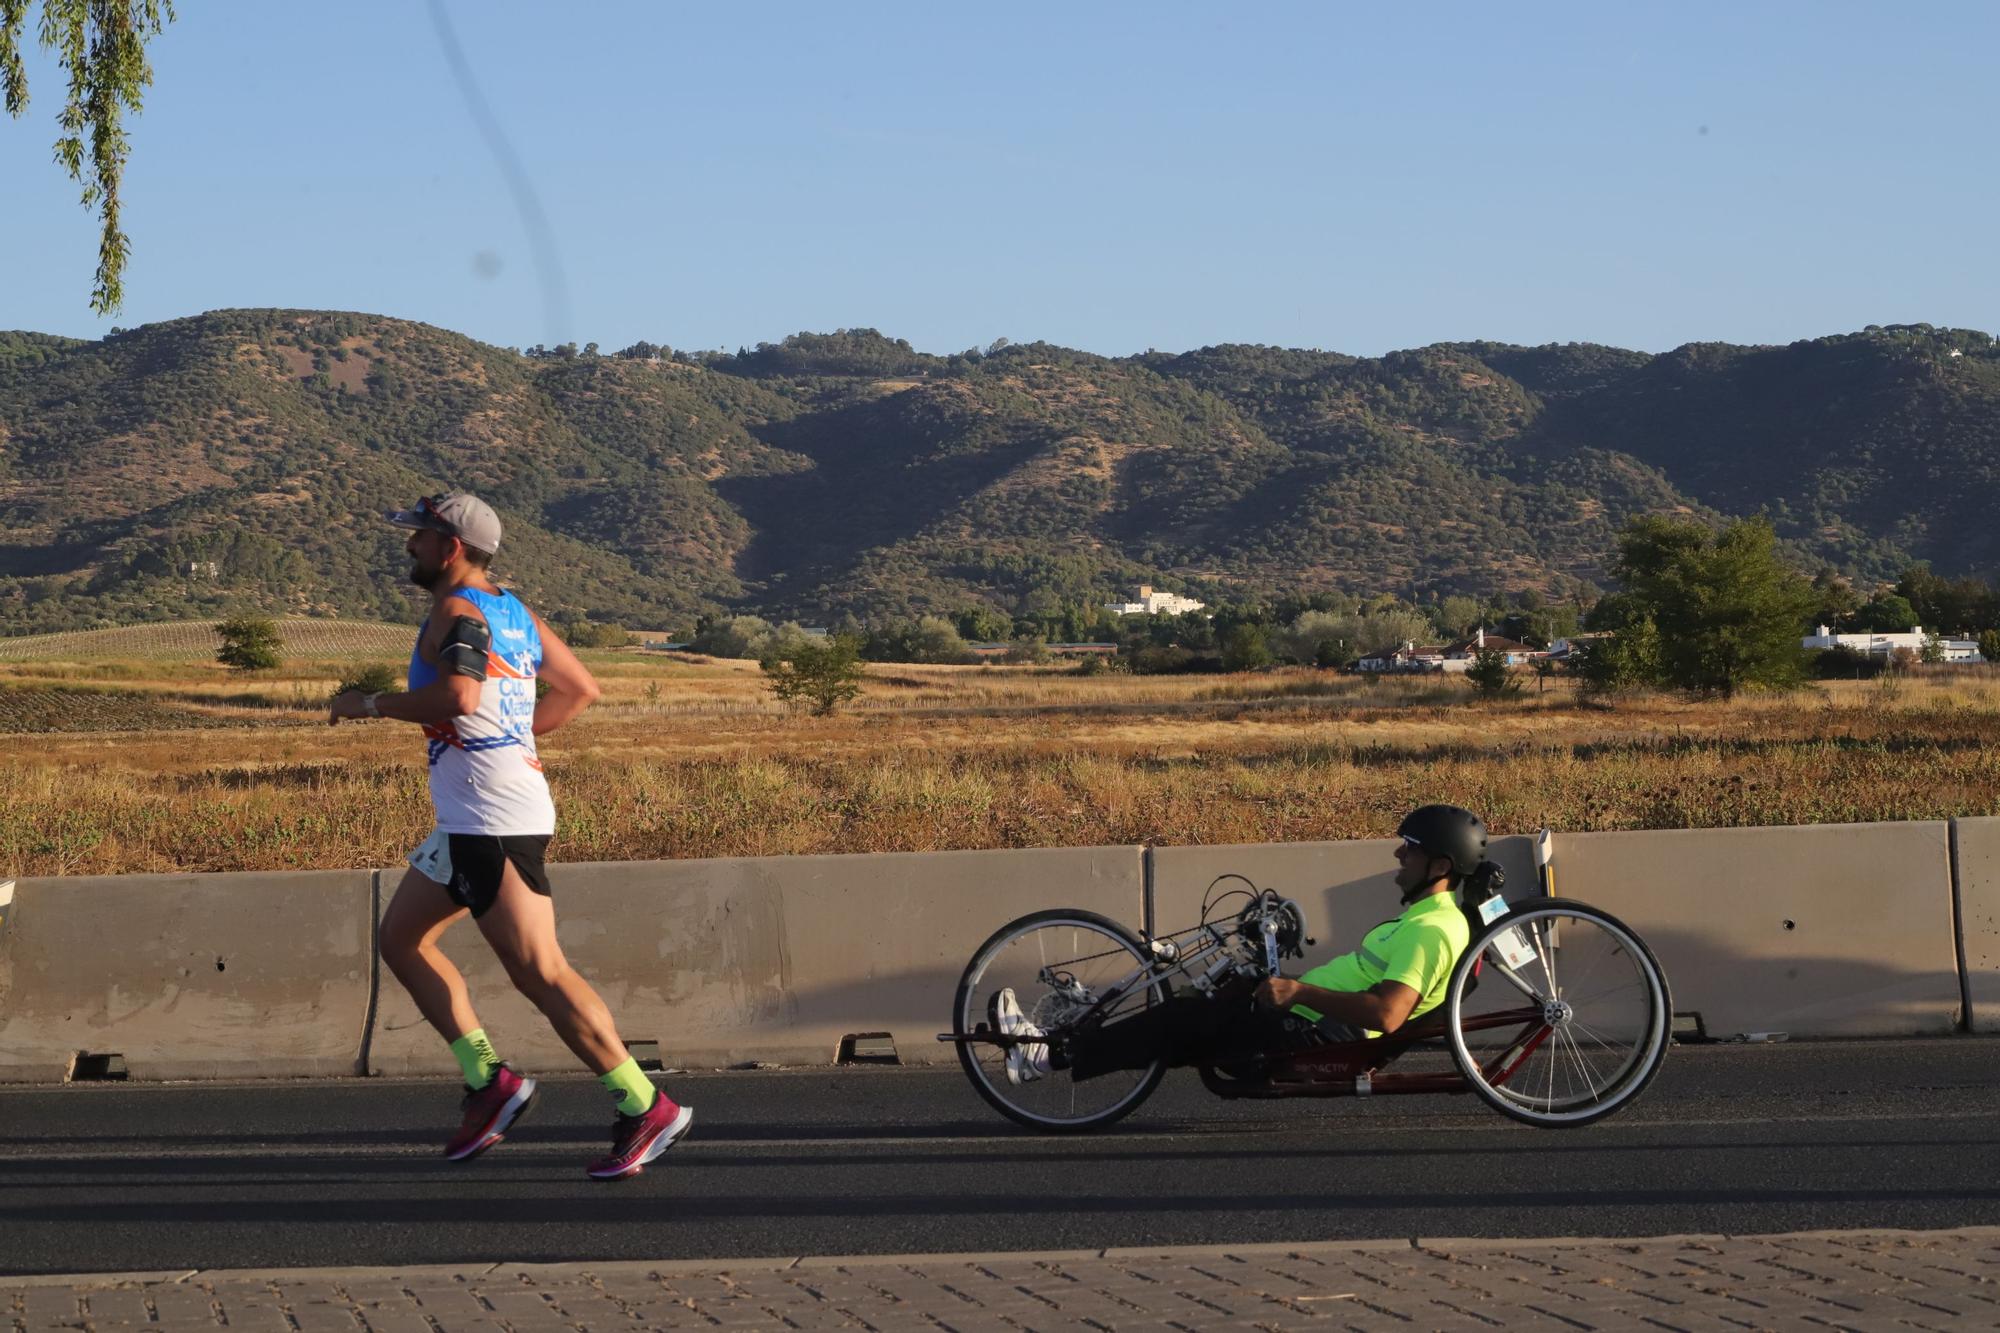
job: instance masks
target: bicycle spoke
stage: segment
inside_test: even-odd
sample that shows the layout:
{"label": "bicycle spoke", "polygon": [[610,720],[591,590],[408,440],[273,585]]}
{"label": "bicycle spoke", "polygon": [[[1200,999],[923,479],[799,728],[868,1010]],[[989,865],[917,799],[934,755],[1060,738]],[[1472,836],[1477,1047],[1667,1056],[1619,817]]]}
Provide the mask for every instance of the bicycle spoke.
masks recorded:
{"label": "bicycle spoke", "polygon": [[[1543,1105],[1554,1106],[1554,1073],[1555,1063],[1554,1059],[1548,1059],[1547,1095]],[[1559,1034],[1552,1032],[1547,1040],[1543,1044],[1542,1051],[1547,1052],[1549,1043],[1556,1040]]]}
{"label": "bicycle spoke", "polygon": [[1554,959],[1554,946],[1546,937],[1545,932],[1537,930],[1532,934],[1531,941],[1541,964],[1548,981],[1548,994],[1555,999],[1561,999],[1561,991],[1557,981]]}
{"label": "bicycle spoke", "polygon": [[1629,1049],[1629,1044],[1622,1048],[1608,1041],[1593,1028],[1572,1016],[1570,1025],[1580,1031],[1584,1035],[1606,1051],[1617,1056],[1621,1049]]}
{"label": "bicycle spoke", "polygon": [[1544,1003],[1547,997],[1538,991],[1514,969],[1503,960],[1489,953],[1486,961],[1491,965],[1494,972],[1515,987],[1526,998],[1538,1005]]}
{"label": "bicycle spoke", "polygon": [[1608,989],[1594,992],[1588,996],[1570,996],[1573,1007],[1604,1000],[1623,991],[1631,990],[1643,993],[1647,988],[1642,980],[1632,979],[1612,984]]}
{"label": "bicycle spoke", "polygon": [[[1142,942],[1123,935],[1115,924],[1050,913],[1022,919],[1015,933],[1002,932],[989,941],[968,968],[957,1004],[958,1031],[970,1032],[987,1019],[994,999],[1003,991],[1011,991],[1025,1021],[1058,1038],[1075,1022],[1107,1022],[1146,1003],[1157,984],[1149,979],[1150,965]],[[1162,1069],[1159,1064],[1133,1071],[1115,1070],[1081,1083],[1060,1069],[1035,1077],[1030,1066],[1018,1082],[1007,1078],[1008,1047],[980,1043],[961,1048],[961,1062],[981,1094],[1013,1118],[1039,1129],[1086,1128],[1118,1117],[1153,1090]]]}
{"label": "bicycle spoke", "polygon": [[1580,974],[1571,976],[1568,988],[1572,993],[1579,989],[1595,974],[1596,970],[1605,960],[1606,954],[1601,952],[1591,958]]}
{"label": "bicycle spoke", "polygon": [[1597,1082],[1591,1075],[1588,1063],[1580,1049],[1573,1034],[1565,1031],[1562,1035],[1574,1063],[1585,1084],[1590,1089],[1593,1100],[1599,1099],[1601,1095]]}
{"label": "bicycle spoke", "polygon": [[[1530,955],[1523,968],[1510,967],[1489,947],[1485,977],[1500,977],[1506,993],[1469,1004],[1471,970],[1455,975],[1447,1010],[1447,1036],[1460,1071],[1490,1104],[1527,1123],[1552,1126],[1589,1123],[1617,1109],[1646,1086],[1665,1054],[1668,1034],[1661,1014],[1667,1006],[1664,982],[1649,954],[1616,920],[1583,905],[1556,904],[1519,907],[1509,923]],[[1541,1007],[1561,1002],[1539,1044],[1513,1064],[1491,1062],[1491,1033],[1476,1024],[1514,1001],[1514,991]],[[1501,927],[1481,938],[1490,942]]]}

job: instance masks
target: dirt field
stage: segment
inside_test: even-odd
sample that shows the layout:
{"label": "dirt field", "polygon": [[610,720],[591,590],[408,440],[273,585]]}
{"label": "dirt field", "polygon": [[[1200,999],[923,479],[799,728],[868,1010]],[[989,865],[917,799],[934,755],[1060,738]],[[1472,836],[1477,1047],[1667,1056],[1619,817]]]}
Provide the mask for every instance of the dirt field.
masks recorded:
{"label": "dirt field", "polygon": [[[1132,843],[1188,844],[1380,836],[1409,805],[1444,798],[1479,808],[1499,832],[1828,822],[1994,813],[2000,796],[2000,679],[1972,673],[1827,685],[1789,695],[1700,703],[1666,695],[1586,702],[1563,687],[1482,703],[1459,681],[1370,681],[1299,669],[1226,677],[1077,676],[1065,668],[874,666],[857,704],[827,720],[788,711],[770,699],[755,665],[634,652],[590,652],[605,700],[543,746],[562,821],[553,857],[574,860]],[[327,728],[322,704],[352,654],[242,677],[198,660],[0,661],[0,875],[366,866],[392,863],[429,830],[422,745],[413,728],[383,721]]]}

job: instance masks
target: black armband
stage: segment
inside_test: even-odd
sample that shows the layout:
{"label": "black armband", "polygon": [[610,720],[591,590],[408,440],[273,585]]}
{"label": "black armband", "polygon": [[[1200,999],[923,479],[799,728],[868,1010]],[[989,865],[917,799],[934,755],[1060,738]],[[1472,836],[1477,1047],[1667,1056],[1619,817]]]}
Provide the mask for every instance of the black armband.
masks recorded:
{"label": "black armband", "polygon": [[439,653],[440,664],[450,673],[484,681],[487,677],[487,662],[491,636],[489,626],[482,620],[460,615],[453,621],[440,646]]}

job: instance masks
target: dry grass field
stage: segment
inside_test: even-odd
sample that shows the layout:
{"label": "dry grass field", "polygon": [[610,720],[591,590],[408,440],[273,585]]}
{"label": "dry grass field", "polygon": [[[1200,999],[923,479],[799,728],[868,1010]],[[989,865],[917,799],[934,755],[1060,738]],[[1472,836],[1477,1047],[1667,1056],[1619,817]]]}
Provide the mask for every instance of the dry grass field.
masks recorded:
{"label": "dry grass field", "polygon": [[[1725,702],[1652,695],[1597,703],[1561,687],[1483,703],[1459,682],[1357,679],[1298,669],[1225,677],[1080,676],[1063,667],[871,667],[862,698],[831,719],[791,712],[771,701],[755,665],[625,651],[585,653],[606,689],[602,703],[542,746],[562,817],[554,857],[575,860],[1133,843],[1185,844],[1380,836],[1409,805],[1442,798],[1478,807],[1501,832],[1828,822],[1994,813],[2000,801],[2000,678],[1968,673],[1837,684]],[[412,728],[385,722],[325,725],[323,703],[342,670],[371,655],[348,646],[294,659],[276,671],[238,677],[191,655],[152,657],[70,650],[0,661],[0,876],[391,865],[429,830],[421,744]],[[378,661],[401,656],[409,630],[377,630]]]}

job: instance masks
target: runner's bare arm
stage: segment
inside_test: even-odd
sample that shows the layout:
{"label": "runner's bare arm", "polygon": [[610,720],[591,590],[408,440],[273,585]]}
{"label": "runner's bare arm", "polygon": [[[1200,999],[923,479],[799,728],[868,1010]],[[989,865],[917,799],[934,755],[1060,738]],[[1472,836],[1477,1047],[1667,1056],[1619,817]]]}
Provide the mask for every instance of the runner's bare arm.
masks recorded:
{"label": "runner's bare arm", "polygon": [[547,683],[548,690],[536,703],[532,730],[536,736],[547,734],[572,720],[600,696],[600,689],[591,673],[561,639],[536,614],[535,619],[541,638],[543,655],[537,678]]}
{"label": "runner's bare arm", "polygon": [[[342,692],[333,699],[328,723],[374,716],[422,724],[447,722],[475,711],[478,706],[483,681],[447,670],[429,685],[415,691],[381,693],[375,696],[375,710],[370,712],[366,694],[352,690]],[[420,642],[419,651],[425,660],[435,662],[448,627],[459,616],[485,623],[483,618],[469,600],[448,598],[436,608]]]}

